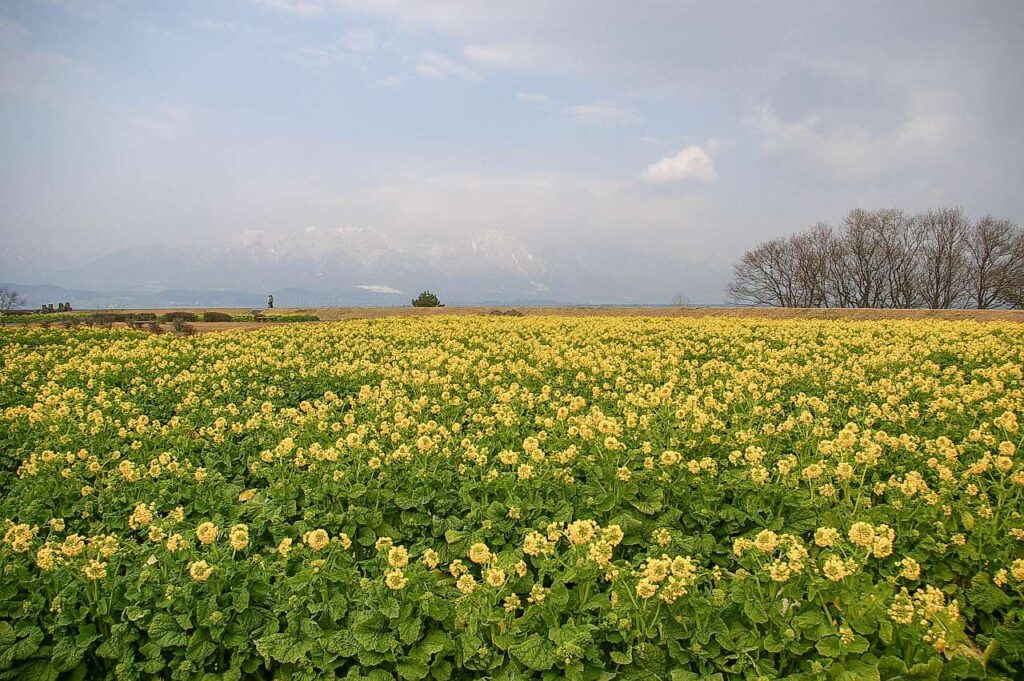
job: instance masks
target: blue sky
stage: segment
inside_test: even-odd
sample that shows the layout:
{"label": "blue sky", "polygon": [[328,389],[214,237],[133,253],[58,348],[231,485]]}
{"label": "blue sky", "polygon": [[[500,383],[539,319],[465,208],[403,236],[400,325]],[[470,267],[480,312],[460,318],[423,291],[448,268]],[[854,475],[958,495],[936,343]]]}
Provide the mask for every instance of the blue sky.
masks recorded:
{"label": "blue sky", "polygon": [[362,229],[420,249],[458,249],[486,232],[544,265],[529,278],[589,282],[609,269],[626,299],[659,302],[681,289],[698,300],[718,301],[731,261],[745,248],[825,219],[836,222],[852,207],[963,205],[970,213],[1024,219],[1024,132],[1021,122],[1024,6],[1016,2],[530,2],[437,2],[433,0],[228,0],[156,2],[121,0],[2,0],[0,8],[0,222],[9,256],[0,262],[0,280],[55,274],[113,250],[158,243],[191,249],[228,249],[242,234],[301,239],[302,229]]}

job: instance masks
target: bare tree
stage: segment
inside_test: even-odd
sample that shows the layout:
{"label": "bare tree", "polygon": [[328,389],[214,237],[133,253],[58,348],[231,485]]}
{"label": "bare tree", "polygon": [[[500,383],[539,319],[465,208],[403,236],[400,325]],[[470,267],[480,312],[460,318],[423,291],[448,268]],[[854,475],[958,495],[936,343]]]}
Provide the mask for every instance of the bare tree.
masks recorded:
{"label": "bare tree", "polygon": [[1018,229],[1012,243],[1009,263],[1000,281],[1000,288],[998,294],[998,304],[1017,309],[1024,308],[1024,231]]}
{"label": "bare tree", "polygon": [[734,266],[733,278],[727,288],[727,294],[733,302],[779,307],[792,306],[794,285],[793,263],[786,239],[779,238],[762,243],[752,250],[746,252]]}
{"label": "bare tree", "polygon": [[745,253],[734,267],[734,276],[726,291],[735,302],[785,307],[842,307],[947,308],[970,304],[982,309],[999,306],[1024,308],[1024,232],[1009,221],[984,217],[971,227],[961,207],[936,209],[913,217],[898,209],[851,210],[838,234],[825,222],[789,237],[770,240]]}
{"label": "bare tree", "polygon": [[689,299],[683,292],[678,292],[673,296],[670,304],[675,307],[687,308],[691,306]]}
{"label": "bare tree", "polygon": [[6,313],[12,310],[20,307],[24,305],[26,301],[17,291],[6,287],[0,287],[0,314]]}
{"label": "bare tree", "polygon": [[888,277],[886,271],[886,260],[883,246],[877,237],[876,218],[870,211],[858,208],[851,211],[844,221],[843,252],[845,263],[845,275],[848,279],[851,303],[855,307],[869,308],[879,307],[883,301]]}
{"label": "bare tree", "polygon": [[835,240],[830,226],[826,223],[818,223],[807,232],[791,236],[787,243],[794,269],[794,304],[798,307],[827,307],[829,302],[828,276],[830,260],[835,254]]}
{"label": "bare tree", "polygon": [[961,207],[932,210],[917,216],[922,239],[919,284],[924,306],[933,309],[946,309],[956,306],[962,302],[967,291],[967,275],[965,250],[968,222]]}
{"label": "bare tree", "polygon": [[1015,246],[1020,239],[1020,232],[1010,220],[999,220],[986,216],[977,221],[969,231],[966,240],[966,263],[970,300],[979,309],[986,309],[1004,304],[1000,297],[1014,288],[1014,281],[1019,279],[1024,264],[1021,260],[1024,256]]}
{"label": "bare tree", "polygon": [[884,279],[881,300],[882,306],[896,308],[914,308],[920,303],[918,287],[918,260],[920,252],[920,233],[915,221],[903,211],[898,209],[881,209],[872,213],[872,230],[881,252],[881,274]]}

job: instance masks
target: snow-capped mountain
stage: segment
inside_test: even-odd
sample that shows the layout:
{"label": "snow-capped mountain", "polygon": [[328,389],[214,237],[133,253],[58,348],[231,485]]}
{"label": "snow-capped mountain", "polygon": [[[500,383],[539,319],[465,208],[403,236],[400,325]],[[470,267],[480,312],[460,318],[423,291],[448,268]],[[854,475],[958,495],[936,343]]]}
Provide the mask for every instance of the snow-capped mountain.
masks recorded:
{"label": "snow-capped mountain", "polygon": [[548,268],[523,242],[497,229],[462,237],[456,236],[397,242],[386,234],[372,229],[307,227],[287,234],[248,231],[235,234],[202,249],[189,249],[153,244],[119,250],[51,276],[62,286],[89,289],[153,291],[172,289],[206,290],[215,289],[270,291],[285,287],[337,291],[342,295],[377,296],[383,304],[390,297],[403,299],[426,288],[446,290],[448,296],[531,296],[548,286],[544,281]]}

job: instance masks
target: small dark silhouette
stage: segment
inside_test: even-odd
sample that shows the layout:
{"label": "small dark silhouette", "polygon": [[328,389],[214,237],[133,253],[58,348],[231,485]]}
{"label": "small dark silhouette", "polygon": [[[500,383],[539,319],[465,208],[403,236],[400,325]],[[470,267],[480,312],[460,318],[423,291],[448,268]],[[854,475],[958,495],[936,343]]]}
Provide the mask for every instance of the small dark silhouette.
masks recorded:
{"label": "small dark silhouette", "polygon": [[412,300],[412,306],[415,307],[444,307],[443,306],[437,296],[428,290],[421,293],[416,299]]}
{"label": "small dark silhouette", "polygon": [[267,306],[268,309],[273,309],[274,305],[274,296],[272,295],[268,295]]}

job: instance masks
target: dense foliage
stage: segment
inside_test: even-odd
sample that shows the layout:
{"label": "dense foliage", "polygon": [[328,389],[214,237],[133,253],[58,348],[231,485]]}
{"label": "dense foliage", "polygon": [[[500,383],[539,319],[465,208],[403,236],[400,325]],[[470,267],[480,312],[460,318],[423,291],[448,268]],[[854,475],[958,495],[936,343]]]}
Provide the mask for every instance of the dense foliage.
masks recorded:
{"label": "dense foliage", "polygon": [[411,301],[413,307],[436,307],[443,306],[440,301],[437,295],[428,290],[420,293],[419,296]]}
{"label": "dense foliage", "polygon": [[1024,415],[1024,328],[1012,324],[479,317],[386,319],[179,337],[127,331],[20,328],[0,331],[0,514],[5,520],[0,563],[0,678],[401,679],[917,679],[1016,678],[1024,665],[1024,480],[1020,420]]}

